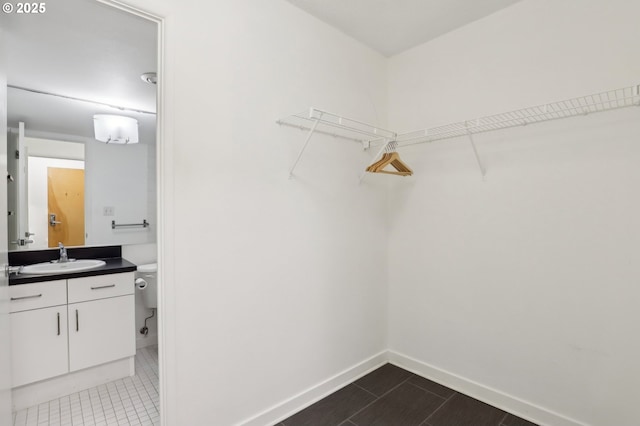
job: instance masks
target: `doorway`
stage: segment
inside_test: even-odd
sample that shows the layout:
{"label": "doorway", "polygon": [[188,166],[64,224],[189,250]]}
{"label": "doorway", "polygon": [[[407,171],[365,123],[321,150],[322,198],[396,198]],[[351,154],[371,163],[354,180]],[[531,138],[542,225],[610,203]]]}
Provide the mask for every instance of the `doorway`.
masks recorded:
{"label": "doorway", "polygon": [[48,236],[48,247],[52,248],[62,244],[66,246],[83,246],[85,242],[85,222],[84,169],[47,167],[47,174]]}
{"label": "doorway", "polygon": [[[140,147],[144,142],[144,132],[151,131],[154,135],[155,145],[146,151],[150,165],[146,175],[149,182],[149,190],[155,194],[153,199],[145,201],[155,218],[152,223],[156,237],[151,243],[141,244],[147,247],[155,243],[154,254],[158,263],[159,293],[162,298],[162,288],[161,290],[163,263],[161,258],[162,250],[162,213],[158,207],[162,187],[161,182],[162,166],[159,162],[162,141],[161,128],[161,117],[155,106],[161,103],[161,57],[156,56],[154,66],[139,70],[141,74],[154,70],[158,75],[158,86],[152,107],[146,107],[144,103],[126,102],[119,96],[108,97],[92,96],[85,90],[74,91],[71,86],[65,86],[68,81],[59,86],[49,85],[43,80],[39,80],[42,84],[37,87],[26,87],[25,80],[21,80],[18,85],[11,78],[11,71],[8,79],[9,91],[6,95],[0,94],[2,99],[9,98],[9,105],[19,105],[19,96],[14,95],[18,91],[23,91],[29,96],[48,96],[49,101],[71,102],[76,101],[75,108],[77,113],[89,109],[91,114],[104,112],[98,108],[122,111],[127,115],[137,117],[140,124]],[[54,247],[61,238],[68,238],[68,245],[78,245],[89,244],[84,237],[89,226],[99,226],[101,222],[108,222],[111,231],[112,215],[122,213],[126,208],[113,207],[109,200],[101,201],[101,204],[96,202],[96,194],[89,192],[89,187],[62,188],[56,183],[60,174],[77,173],[77,171],[63,171],[50,168],[47,173],[49,191],[56,195],[48,198],[56,200],[47,207],[49,224],[48,237],[50,247]],[[162,19],[109,0],[97,0],[93,2],[71,0],[63,2],[68,6],[72,3],[73,14],[65,13],[65,22],[82,22],[86,30],[114,34],[124,38],[121,31],[113,31],[114,26],[104,25],[105,15],[112,13],[122,14],[125,20],[144,20],[154,25],[154,55],[161,51]],[[32,132],[27,136],[39,139],[51,138],[52,133],[56,135],[55,139],[75,143],[84,143],[95,142],[92,135],[83,134],[79,135],[65,126],[65,121],[58,119],[61,111],[48,105],[41,108],[49,113],[49,117],[27,121],[27,128]],[[162,334],[163,326],[162,299],[158,304],[160,309],[156,316],[159,318],[157,333],[160,341],[155,353],[146,347],[139,351],[143,359],[138,370],[146,375],[141,381],[146,385],[154,379],[146,368],[155,368],[155,380],[161,375],[158,365],[163,358],[162,353]],[[107,44],[93,43],[86,40],[80,40],[93,51],[91,55],[74,54],[79,58],[96,56],[96,49],[102,48],[104,59],[116,63],[112,56],[112,50],[120,50]],[[94,26],[87,24],[87,20],[80,19],[76,16],[82,10],[91,7],[103,9],[99,17],[102,24]],[[82,71],[74,67],[73,72],[69,72],[69,61],[59,60],[61,67],[56,64],[44,68],[51,76],[61,69],[65,70],[61,74],[77,79],[79,74],[83,75]],[[65,232],[70,235],[51,234],[52,231],[62,233],[63,222],[74,222],[82,232]],[[89,182],[91,172],[94,178],[97,173],[87,161],[85,179],[77,176],[73,179],[77,182]],[[120,93],[113,87],[106,83],[98,82],[90,87],[104,86],[112,94],[118,95],[129,92],[125,87]],[[53,211],[61,208],[62,197],[67,202],[75,203],[75,208],[71,206],[71,212]],[[37,19],[45,20],[52,17],[56,5],[50,5],[46,15],[42,15]],[[147,221],[148,217],[137,217],[133,219],[124,219],[117,221],[124,223]],[[159,406],[162,402],[163,387],[161,378],[156,391],[160,390],[160,397],[156,397]],[[118,230],[120,236],[130,236],[134,232],[129,230]],[[154,424],[162,424],[161,417],[150,416]],[[32,32],[31,37],[45,39],[44,35],[39,35],[38,30]],[[118,172],[118,161],[110,163],[110,167]],[[33,102],[29,101],[30,109],[39,109]],[[73,39],[83,39],[78,33],[73,33]],[[85,132],[93,133],[93,128],[85,126]],[[116,25],[117,28],[129,28],[131,25]],[[114,147],[112,151],[123,150],[126,147]],[[109,67],[98,67],[103,72],[107,72]],[[93,241],[93,245],[102,245],[100,241]],[[160,410],[160,416],[165,417],[164,410]],[[95,232],[91,235],[95,238],[99,233]],[[146,152],[142,151],[138,155],[143,156]],[[47,125],[54,130],[46,130]],[[50,52],[49,57],[57,56]],[[29,73],[21,74],[28,78]],[[64,88],[71,89],[65,93]],[[131,37],[127,40],[131,45]],[[82,204],[84,212],[79,208]],[[140,74],[135,75],[140,80]],[[6,111],[0,111],[4,116]],[[53,219],[50,214],[56,215]],[[132,46],[127,46],[129,51]]]}

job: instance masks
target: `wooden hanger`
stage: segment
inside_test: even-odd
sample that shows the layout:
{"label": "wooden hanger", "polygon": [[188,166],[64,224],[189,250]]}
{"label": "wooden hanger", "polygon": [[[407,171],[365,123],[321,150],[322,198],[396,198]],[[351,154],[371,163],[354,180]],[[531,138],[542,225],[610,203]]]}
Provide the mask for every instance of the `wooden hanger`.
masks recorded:
{"label": "wooden hanger", "polygon": [[[366,171],[374,173],[380,173],[398,175],[405,176],[409,176],[413,174],[413,172],[400,158],[398,153],[394,151],[389,153],[384,153],[381,159],[371,165],[367,167]],[[397,171],[389,171],[383,170],[387,165],[391,165]]]}
{"label": "wooden hanger", "polygon": [[389,157],[390,159],[390,153],[384,153],[381,158],[381,159],[367,167],[367,169],[366,170],[370,172],[375,172],[378,166],[379,166],[385,162]]}

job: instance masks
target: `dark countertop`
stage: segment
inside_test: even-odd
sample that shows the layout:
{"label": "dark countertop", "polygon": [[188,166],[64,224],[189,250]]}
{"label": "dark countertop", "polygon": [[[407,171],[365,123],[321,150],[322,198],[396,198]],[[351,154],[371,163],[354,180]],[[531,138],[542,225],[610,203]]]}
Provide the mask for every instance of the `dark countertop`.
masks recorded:
{"label": "dark countertop", "polygon": [[75,272],[62,274],[44,275],[11,275],[9,278],[9,286],[38,282],[50,281],[83,277],[129,272],[137,271],[137,266],[134,264],[121,257],[115,257],[113,258],[97,258],[106,262],[104,266],[94,269]]}
{"label": "dark countertop", "polygon": [[[113,274],[117,273],[132,272],[137,270],[137,266],[122,257],[122,250],[121,246],[97,246],[93,247],[67,247],[68,257],[72,259],[96,259],[106,261],[105,265],[99,268],[62,274],[44,275],[10,275],[9,280],[9,286],[31,283],[92,276]],[[8,254],[9,260],[9,264],[13,266],[26,265],[47,262],[58,259],[60,255],[59,249],[51,248],[52,249],[35,250],[10,251]]]}

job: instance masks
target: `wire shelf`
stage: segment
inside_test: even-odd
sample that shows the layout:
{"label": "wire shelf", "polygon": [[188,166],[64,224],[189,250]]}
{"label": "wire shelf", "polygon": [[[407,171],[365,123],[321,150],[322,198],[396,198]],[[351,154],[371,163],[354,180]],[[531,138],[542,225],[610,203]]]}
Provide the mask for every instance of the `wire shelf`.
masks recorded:
{"label": "wire shelf", "polygon": [[301,130],[312,130],[317,122],[314,132],[361,143],[365,143],[373,140],[382,139],[395,139],[398,133],[388,130],[359,121],[314,108],[310,108],[309,110],[280,119],[275,123],[282,125],[297,128]]}
{"label": "wire shelf", "polygon": [[521,109],[479,118],[411,132],[399,134],[396,140],[400,143],[400,147],[410,145],[430,142],[526,125],[548,121],[580,116],[594,113],[640,105],[640,85],[628,87],[536,106]]}
{"label": "wire shelf", "polygon": [[289,172],[291,178],[313,134],[317,133],[362,143],[366,148],[370,147],[372,142],[383,142],[378,157],[390,142],[398,142],[398,147],[449,139],[465,136],[469,138],[482,175],[485,176],[485,170],[473,140],[475,134],[555,120],[586,115],[594,113],[640,105],[640,84],[623,88],[545,104],[445,125],[401,134],[356,120],[314,108],[287,117],[277,121],[278,124],[308,131],[305,141]]}

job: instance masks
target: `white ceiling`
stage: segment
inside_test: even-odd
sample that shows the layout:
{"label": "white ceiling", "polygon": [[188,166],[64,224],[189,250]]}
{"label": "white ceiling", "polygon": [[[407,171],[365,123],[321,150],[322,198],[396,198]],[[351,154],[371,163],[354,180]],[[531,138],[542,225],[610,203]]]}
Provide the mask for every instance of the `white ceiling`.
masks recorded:
{"label": "white ceiling", "polygon": [[[139,74],[156,70],[156,24],[92,0],[58,0],[47,4],[47,13],[36,15],[0,14],[6,38],[7,62],[7,78],[10,85],[96,101],[128,108],[156,112],[156,87],[142,82]],[[513,4],[519,0],[286,0],[387,56],[393,55]],[[93,138],[92,115],[98,113],[119,113],[137,118],[140,123],[140,141],[148,143],[155,141],[155,116],[114,110],[109,108],[9,88],[8,99],[8,119],[10,127],[17,127],[18,120],[26,123],[27,133],[53,133]]]}
{"label": "white ceiling", "polygon": [[391,56],[435,38],[511,5],[521,0],[286,0],[386,56]]}
{"label": "white ceiling", "polygon": [[[156,112],[156,87],[143,82],[140,77],[143,72],[156,71],[157,42],[156,24],[92,0],[58,0],[47,4],[46,13],[39,15],[3,14],[2,23],[6,39],[8,85],[21,87],[151,112]],[[131,116],[140,121],[140,142],[153,143],[155,139],[155,116],[124,111],[10,88],[8,92],[8,121],[10,127],[17,127],[17,121],[25,121],[27,132],[54,133],[93,138],[93,113],[114,113]]]}

